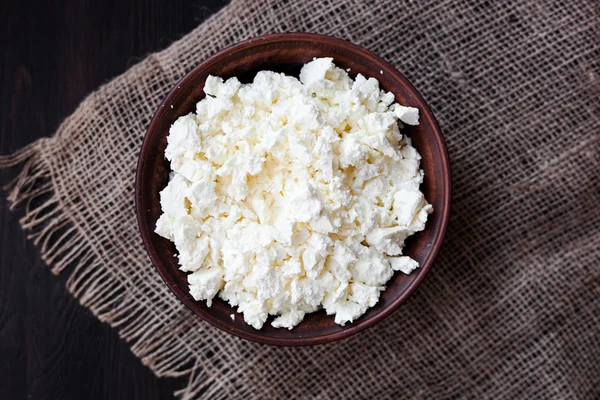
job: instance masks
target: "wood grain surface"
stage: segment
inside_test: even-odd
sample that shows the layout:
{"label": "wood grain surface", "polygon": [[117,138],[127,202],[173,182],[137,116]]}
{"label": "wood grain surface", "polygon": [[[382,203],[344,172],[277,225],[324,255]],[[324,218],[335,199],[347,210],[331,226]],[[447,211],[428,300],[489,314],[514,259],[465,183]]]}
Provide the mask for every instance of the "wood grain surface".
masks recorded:
{"label": "wood grain surface", "polygon": [[[47,1],[3,0],[0,6],[0,53],[3,58],[0,67],[0,154],[7,154],[41,137],[52,135],[62,120],[70,114],[84,97],[100,85],[126,70],[149,53],[163,48],[192,29],[228,2],[221,0],[157,0]],[[113,329],[97,320],[90,312],[79,305],[64,288],[65,277],[54,277],[17,223],[21,212],[9,212],[6,196],[3,191],[0,195],[0,399],[148,399],[171,398],[174,391],[186,383],[181,379],[158,379],[135,357]],[[0,185],[6,185],[18,170],[0,170]]]}

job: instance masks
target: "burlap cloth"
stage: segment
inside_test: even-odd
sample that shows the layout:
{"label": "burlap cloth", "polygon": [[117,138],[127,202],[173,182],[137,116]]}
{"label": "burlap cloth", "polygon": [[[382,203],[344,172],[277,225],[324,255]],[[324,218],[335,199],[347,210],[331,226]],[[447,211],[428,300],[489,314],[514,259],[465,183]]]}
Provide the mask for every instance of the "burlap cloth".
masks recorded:
{"label": "burlap cloth", "polygon": [[[49,139],[42,139],[17,154],[0,160],[3,166],[24,162],[24,168],[11,187],[10,202],[27,205],[21,225],[28,230],[54,272],[69,273],[67,288],[102,320],[114,326],[141,360],[159,376],[189,376],[189,385],[179,393],[185,398],[291,398],[346,399],[449,398],[600,398],[600,14],[597,1],[454,1],[428,2],[331,0],[327,1],[236,1],[166,50],[153,54],[124,74],[92,93]],[[417,87],[430,104],[446,136],[453,167],[453,211],[445,245],[435,265],[417,293],[390,318],[363,333],[338,343],[310,348],[276,348],[248,342],[219,331],[193,315],[177,301],[157,275],[143,248],[134,213],[134,175],[139,148],[151,116],[172,85],[194,66],[223,47],[252,36],[279,31],[311,31],[338,36],[363,45],[397,66]]]}

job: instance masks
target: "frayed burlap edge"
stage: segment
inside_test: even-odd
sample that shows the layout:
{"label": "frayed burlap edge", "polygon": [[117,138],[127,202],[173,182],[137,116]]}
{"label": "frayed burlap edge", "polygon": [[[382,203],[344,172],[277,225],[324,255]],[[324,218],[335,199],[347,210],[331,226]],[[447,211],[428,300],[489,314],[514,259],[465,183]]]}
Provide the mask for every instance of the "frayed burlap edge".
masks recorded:
{"label": "frayed burlap edge", "polygon": [[[179,334],[189,328],[188,310],[184,309],[177,322],[169,324],[169,331],[144,322],[151,311],[134,301],[123,301],[123,287],[110,278],[108,269],[102,267],[102,263],[87,244],[84,233],[77,230],[54,187],[51,163],[47,161],[60,148],[61,133],[69,121],[68,117],[59,127],[54,137],[39,139],[10,155],[0,156],[0,170],[22,165],[21,170],[13,180],[4,187],[11,210],[23,208],[24,216],[19,219],[19,225],[28,233],[27,237],[39,250],[41,258],[56,276],[67,269],[69,276],[66,283],[67,290],[98,319],[117,329],[119,336],[128,343],[133,354],[158,377],[177,377],[188,376],[188,385],[174,394],[184,399],[196,398],[201,392],[203,397],[214,399],[226,399],[228,395],[221,385],[215,385],[217,378],[207,373],[206,367],[190,357],[194,352],[183,346]],[[230,19],[231,7],[226,7],[213,15],[193,31],[159,53],[151,54],[145,59],[87,96],[73,114],[91,105],[97,92],[110,86],[137,70],[142,71],[152,66],[160,68],[160,54],[167,53],[188,37],[203,30],[211,29],[211,24],[220,19]],[[94,286],[94,290],[89,290],[89,286]]]}
{"label": "frayed burlap edge", "polygon": [[[190,353],[181,344],[176,331],[166,332],[144,322],[148,311],[135,302],[121,302],[122,297],[118,292],[123,289],[107,276],[107,271],[101,267],[101,262],[83,239],[70,219],[53,187],[51,168],[45,160],[46,155],[52,153],[53,139],[43,138],[8,156],[0,156],[0,168],[10,168],[22,164],[21,172],[5,188],[11,210],[23,207],[24,215],[18,222],[28,234],[27,238],[39,248],[41,257],[55,275],[69,268],[69,277],[66,284],[67,289],[83,307],[90,309],[97,318],[117,329],[120,337],[129,343],[132,352],[159,377],[179,377],[189,375],[189,383],[187,387],[175,393],[185,399],[193,398],[196,394],[201,393],[210,398],[220,399],[227,398],[227,394],[214,385],[215,378],[209,376],[197,361],[189,360]],[[97,285],[91,296],[88,289],[83,297],[83,289],[91,285]],[[177,329],[182,332],[189,327],[183,319]]]}

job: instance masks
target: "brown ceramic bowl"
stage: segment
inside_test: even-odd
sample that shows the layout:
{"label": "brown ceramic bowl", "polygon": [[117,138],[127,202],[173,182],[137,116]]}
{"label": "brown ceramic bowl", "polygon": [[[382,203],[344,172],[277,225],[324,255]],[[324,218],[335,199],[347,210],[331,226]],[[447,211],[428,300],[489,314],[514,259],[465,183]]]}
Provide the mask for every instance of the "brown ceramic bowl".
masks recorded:
{"label": "brown ceramic bowl", "polygon": [[[367,50],[349,42],[327,36],[303,33],[269,35],[250,39],[225,49],[204,61],[181,80],[166,97],[154,115],[144,140],[139,157],[136,180],[136,204],[138,221],[144,243],[152,262],[167,285],[181,301],[201,318],[221,329],[243,338],[272,345],[295,346],[320,344],[342,339],[370,327],[394,312],[418,286],[429,270],[441,246],[450,210],[450,171],[448,155],[442,134],[430,109],[412,84],[390,64]],[[155,224],[161,213],[159,193],[168,183],[169,166],[164,154],[169,127],[178,117],[195,110],[195,104],[204,97],[203,88],[206,77],[210,74],[227,78],[236,76],[243,82],[250,82],[259,70],[271,70],[297,76],[302,65],[314,57],[333,57],[335,64],[344,69],[350,68],[352,78],[358,73],[378,79],[382,88],[395,94],[397,102],[420,109],[420,125],[404,127],[403,133],[408,134],[421,155],[425,179],[421,189],[435,210],[427,222],[425,230],[408,239],[405,253],[418,261],[421,267],[409,275],[398,273],[390,280],[377,305],[353,323],[340,326],[335,324],[333,316],[327,316],[324,311],[308,314],[298,326],[291,330],[274,328],[270,326],[271,316],[260,332],[243,322],[243,317],[225,302],[215,297],[212,307],[208,308],[204,301],[198,303],[189,294],[185,273],[178,270],[175,247],[171,242],[154,233]],[[232,313],[237,314],[234,321],[229,317]]]}

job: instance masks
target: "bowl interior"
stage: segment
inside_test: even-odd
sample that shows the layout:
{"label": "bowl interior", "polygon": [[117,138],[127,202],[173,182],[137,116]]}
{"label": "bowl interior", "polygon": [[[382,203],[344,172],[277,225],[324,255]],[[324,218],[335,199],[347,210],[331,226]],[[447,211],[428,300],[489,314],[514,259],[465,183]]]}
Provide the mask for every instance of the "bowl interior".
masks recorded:
{"label": "bowl interior", "polygon": [[[283,345],[304,345],[328,342],[348,336],[370,326],[388,315],[412,292],[429,268],[438,250],[445,230],[449,209],[449,166],[444,142],[434,117],[422,98],[410,83],[389,64],[367,51],[348,42],[319,35],[303,34],[282,34],[253,39],[228,48],[212,57],[188,74],[168,95],[154,117],[146,135],[140,156],[136,184],[136,204],[141,232],[150,257],[164,280],[178,297],[197,314],[215,326],[242,337],[265,343]],[[244,83],[251,82],[257,71],[270,70],[298,76],[301,66],[315,57],[333,57],[337,66],[347,69],[353,78],[359,73],[379,80],[381,88],[394,93],[398,103],[420,108],[421,117],[419,126],[406,126],[402,132],[410,137],[421,156],[425,179],[421,189],[435,210],[427,222],[426,229],[408,239],[405,253],[421,263],[421,268],[409,275],[398,273],[390,280],[377,305],[356,321],[343,327],[335,324],[332,316],[327,316],[324,311],[308,314],[300,324],[292,330],[272,328],[270,324],[271,316],[260,332],[243,322],[243,317],[225,302],[215,297],[211,309],[203,302],[196,302],[188,293],[186,274],[178,270],[175,246],[152,232],[161,213],[159,193],[168,183],[169,166],[164,156],[169,126],[180,116],[195,111],[195,104],[204,97],[203,88],[206,77],[210,74],[227,78],[236,76]],[[231,319],[230,314],[235,314],[235,321]]]}

